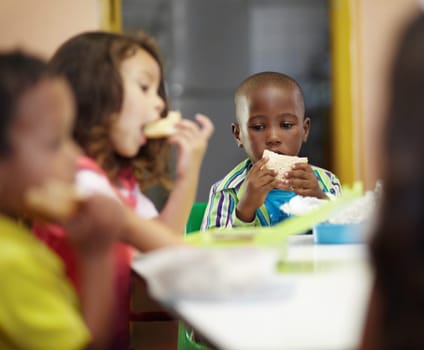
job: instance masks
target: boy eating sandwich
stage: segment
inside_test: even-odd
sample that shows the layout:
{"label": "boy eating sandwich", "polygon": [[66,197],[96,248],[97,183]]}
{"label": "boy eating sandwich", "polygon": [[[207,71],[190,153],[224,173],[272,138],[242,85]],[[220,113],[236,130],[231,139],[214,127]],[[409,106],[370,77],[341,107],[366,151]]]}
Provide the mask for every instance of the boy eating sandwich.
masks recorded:
{"label": "boy eating sandwich", "polygon": [[279,207],[296,195],[309,196],[323,199],[339,195],[341,191],[340,183],[337,177],[329,171],[308,164],[307,159],[297,157],[303,144],[307,139],[310,128],[310,118],[305,116],[304,97],[299,84],[292,78],[284,74],[273,72],[263,72],[251,76],[241,83],[235,94],[236,122],[232,124],[232,132],[239,147],[244,148],[248,158],[239,164],[222,179],[212,186],[202,225],[202,230],[218,227],[251,226],[270,226],[278,223],[288,217]]}

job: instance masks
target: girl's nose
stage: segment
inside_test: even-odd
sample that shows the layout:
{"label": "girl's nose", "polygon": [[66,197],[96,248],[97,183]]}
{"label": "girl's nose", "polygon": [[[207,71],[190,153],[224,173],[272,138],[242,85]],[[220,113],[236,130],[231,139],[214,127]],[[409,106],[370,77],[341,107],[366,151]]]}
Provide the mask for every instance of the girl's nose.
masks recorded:
{"label": "girl's nose", "polygon": [[159,115],[161,115],[165,107],[165,103],[163,99],[158,95],[156,95],[155,108]]}

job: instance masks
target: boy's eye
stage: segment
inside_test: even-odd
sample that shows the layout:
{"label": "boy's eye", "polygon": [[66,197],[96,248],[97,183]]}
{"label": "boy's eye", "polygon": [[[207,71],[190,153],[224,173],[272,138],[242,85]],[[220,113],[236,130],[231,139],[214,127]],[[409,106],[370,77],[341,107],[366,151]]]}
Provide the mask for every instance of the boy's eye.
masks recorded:
{"label": "boy's eye", "polygon": [[281,122],[281,127],[284,129],[288,129],[292,128],[294,124],[290,122],[283,122],[282,124]]}
{"label": "boy's eye", "polygon": [[261,124],[253,124],[255,125],[250,125],[249,128],[254,130],[256,131],[260,131],[264,130],[265,126]]}

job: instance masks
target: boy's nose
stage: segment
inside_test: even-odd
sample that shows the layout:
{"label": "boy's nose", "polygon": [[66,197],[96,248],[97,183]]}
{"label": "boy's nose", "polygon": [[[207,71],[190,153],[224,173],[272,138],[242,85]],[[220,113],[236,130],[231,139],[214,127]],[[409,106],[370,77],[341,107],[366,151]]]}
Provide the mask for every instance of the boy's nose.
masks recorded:
{"label": "boy's nose", "polygon": [[267,133],[266,144],[269,145],[276,145],[281,144],[281,141],[278,133],[277,130],[273,129],[269,129],[269,132]]}

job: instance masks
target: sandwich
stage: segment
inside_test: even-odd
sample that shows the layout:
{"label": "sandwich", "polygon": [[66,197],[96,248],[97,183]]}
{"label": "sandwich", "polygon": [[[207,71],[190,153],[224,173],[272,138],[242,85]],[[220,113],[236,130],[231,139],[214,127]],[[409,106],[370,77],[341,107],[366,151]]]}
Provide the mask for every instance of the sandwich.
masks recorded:
{"label": "sandwich", "polygon": [[81,203],[87,197],[78,191],[75,186],[68,183],[53,179],[51,179],[40,186],[30,188],[25,194],[24,200],[27,209],[37,217],[50,220],[65,220],[71,218],[77,211]]}
{"label": "sandwich", "polygon": [[263,157],[268,157],[268,161],[265,166],[269,169],[275,170],[278,173],[277,178],[284,178],[285,173],[291,170],[292,166],[297,163],[308,163],[308,157],[302,157],[282,155],[268,150],[264,150]]}
{"label": "sandwich", "polygon": [[182,119],[180,112],[176,111],[170,111],[166,117],[150,123],[146,124],[144,128],[144,135],[148,138],[162,138],[167,137],[173,135],[176,131],[175,125]]}

